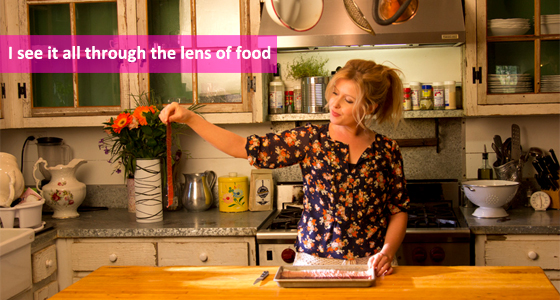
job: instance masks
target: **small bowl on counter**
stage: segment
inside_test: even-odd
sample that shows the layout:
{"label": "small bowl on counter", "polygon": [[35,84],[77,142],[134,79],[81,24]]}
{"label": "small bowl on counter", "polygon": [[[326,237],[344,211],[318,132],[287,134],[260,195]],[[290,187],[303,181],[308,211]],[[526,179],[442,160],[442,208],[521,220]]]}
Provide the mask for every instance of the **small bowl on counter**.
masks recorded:
{"label": "small bowl on counter", "polygon": [[501,218],[509,216],[503,207],[503,206],[509,203],[514,197],[519,187],[519,182],[502,180],[470,180],[462,183],[465,195],[470,201],[479,207],[474,211],[472,215],[479,218]]}

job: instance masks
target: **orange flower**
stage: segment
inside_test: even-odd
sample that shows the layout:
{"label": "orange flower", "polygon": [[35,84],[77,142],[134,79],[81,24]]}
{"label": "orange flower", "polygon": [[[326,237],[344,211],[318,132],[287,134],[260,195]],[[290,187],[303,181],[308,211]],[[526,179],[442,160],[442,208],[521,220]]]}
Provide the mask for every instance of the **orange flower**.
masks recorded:
{"label": "orange flower", "polygon": [[140,125],[147,125],[147,123],[144,113],[150,112],[155,113],[155,109],[154,106],[139,106],[134,110],[133,115],[138,121]]}
{"label": "orange flower", "polygon": [[112,126],[113,130],[117,133],[120,133],[122,129],[128,125],[131,121],[132,120],[132,116],[128,113],[122,113],[118,115],[118,116],[115,120]]}

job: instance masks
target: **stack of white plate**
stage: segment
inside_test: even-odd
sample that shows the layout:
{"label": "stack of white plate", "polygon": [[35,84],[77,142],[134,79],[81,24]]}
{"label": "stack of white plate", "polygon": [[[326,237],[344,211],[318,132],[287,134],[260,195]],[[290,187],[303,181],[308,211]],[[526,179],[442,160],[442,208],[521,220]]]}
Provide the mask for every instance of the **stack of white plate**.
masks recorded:
{"label": "stack of white plate", "polygon": [[489,74],[488,85],[488,91],[491,93],[529,93],[533,91],[533,80],[531,75],[527,74]]}
{"label": "stack of white plate", "polygon": [[541,21],[540,19],[541,27],[541,34],[560,34],[560,14],[556,14],[552,15],[541,15]]}
{"label": "stack of white plate", "polygon": [[517,18],[511,18],[507,19],[492,19],[488,21],[488,27],[490,36],[505,36],[522,35],[529,31],[531,27],[529,23],[529,19]]}
{"label": "stack of white plate", "polygon": [[560,75],[542,75],[541,78],[541,92],[560,92]]}

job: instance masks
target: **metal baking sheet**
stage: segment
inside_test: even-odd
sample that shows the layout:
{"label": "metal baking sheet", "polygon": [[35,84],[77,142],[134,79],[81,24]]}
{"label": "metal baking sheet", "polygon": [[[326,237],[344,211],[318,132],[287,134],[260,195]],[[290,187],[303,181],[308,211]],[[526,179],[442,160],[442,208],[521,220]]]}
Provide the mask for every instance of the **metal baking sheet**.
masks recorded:
{"label": "metal baking sheet", "polygon": [[373,273],[371,273],[370,278],[359,279],[345,278],[330,278],[326,279],[320,278],[283,278],[282,274],[285,271],[305,271],[326,270],[349,271],[367,271],[370,269],[365,265],[339,265],[335,266],[280,266],[274,278],[274,280],[278,286],[286,288],[321,288],[334,287],[338,288],[345,287],[370,287],[374,285],[375,277]]}

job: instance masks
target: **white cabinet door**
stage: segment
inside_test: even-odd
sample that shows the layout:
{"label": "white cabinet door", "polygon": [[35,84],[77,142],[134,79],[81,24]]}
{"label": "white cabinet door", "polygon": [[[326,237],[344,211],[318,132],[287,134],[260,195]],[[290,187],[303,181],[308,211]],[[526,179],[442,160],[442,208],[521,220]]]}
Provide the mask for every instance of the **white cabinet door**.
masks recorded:
{"label": "white cabinet door", "polygon": [[163,242],[158,244],[158,266],[172,266],[176,265],[195,266],[207,265],[218,266],[224,265],[249,266],[249,247],[247,243],[243,242],[229,242],[225,243],[215,242]]}
{"label": "white cabinet door", "polygon": [[129,265],[152,266],[156,266],[156,244],[149,242],[138,242],[114,241],[110,239],[92,242],[84,240],[78,240],[73,243],[71,251],[72,257],[72,267],[73,271],[93,271],[102,266],[112,265],[117,266]]}

